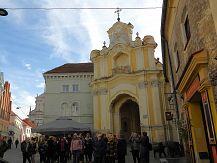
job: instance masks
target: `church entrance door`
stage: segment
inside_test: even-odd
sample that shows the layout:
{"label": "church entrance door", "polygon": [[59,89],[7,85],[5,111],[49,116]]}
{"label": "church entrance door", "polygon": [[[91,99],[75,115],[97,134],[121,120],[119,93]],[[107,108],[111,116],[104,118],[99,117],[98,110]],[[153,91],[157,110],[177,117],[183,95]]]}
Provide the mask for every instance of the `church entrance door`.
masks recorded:
{"label": "church entrance door", "polygon": [[120,108],[120,114],[121,128],[121,132],[127,140],[130,137],[132,132],[140,133],[141,131],[140,124],[139,107],[137,103],[131,100],[126,100],[128,101],[124,102]]}

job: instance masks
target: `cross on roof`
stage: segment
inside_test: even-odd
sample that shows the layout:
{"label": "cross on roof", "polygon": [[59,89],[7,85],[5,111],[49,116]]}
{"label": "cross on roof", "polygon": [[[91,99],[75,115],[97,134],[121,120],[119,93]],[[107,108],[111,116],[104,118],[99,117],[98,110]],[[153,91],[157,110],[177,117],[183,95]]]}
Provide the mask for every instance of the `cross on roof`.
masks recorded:
{"label": "cross on roof", "polygon": [[123,10],[119,8],[117,8],[117,10],[113,13],[117,13],[118,17],[117,20],[120,21],[120,16],[119,18],[120,12]]}

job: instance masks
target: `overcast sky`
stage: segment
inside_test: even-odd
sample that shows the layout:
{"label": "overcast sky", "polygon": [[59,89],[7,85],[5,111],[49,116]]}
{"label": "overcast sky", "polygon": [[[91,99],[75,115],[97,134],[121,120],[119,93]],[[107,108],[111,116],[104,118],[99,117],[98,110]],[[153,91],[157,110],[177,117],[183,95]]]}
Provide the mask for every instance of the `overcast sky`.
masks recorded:
{"label": "overcast sky", "polygon": [[[0,8],[13,8],[7,10],[9,14],[5,17],[0,17],[0,71],[4,72],[4,78],[11,83],[11,89],[13,106],[12,110],[22,118],[25,118],[29,111],[30,105],[34,110],[35,106],[35,96],[44,92],[44,81],[42,73],[49,70],[66,63],[81,62],[90,62],[89,57],[91,50],[96,49],[101,50],[105,40],[109,44],[107,32],[110,27],[117,21],[117,14],[114,13],[115,9],[107,10],[49,10],[22,10],[14,8],[50,8],[80,7],[91,8],[96,7],[109,8],[146,7],[162,7],[162,0],[78,0],[4,0],[0,0]],[[160,39],[161,8],[155,9],[123,9],[120,14],[121,21],[126,23],[130,22],[134,25],[133,34],[133,41],[136,36],[136,32],[139,32],[139,36],[142,38],[146,35],[153,35],[158,45],[155,52],[155,57],[161,58]],[[18,111],[16,107],[22,107]]]}

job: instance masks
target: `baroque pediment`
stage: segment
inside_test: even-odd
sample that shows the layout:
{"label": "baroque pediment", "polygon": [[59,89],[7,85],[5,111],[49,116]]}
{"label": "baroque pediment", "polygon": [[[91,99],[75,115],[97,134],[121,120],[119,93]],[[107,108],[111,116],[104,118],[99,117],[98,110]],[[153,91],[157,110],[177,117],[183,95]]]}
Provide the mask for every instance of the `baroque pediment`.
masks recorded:
{"label": "baroque pediment", "polygon": [[110,45],[109,46],[111,47],[117,44],[125,44],[129,45],[131,43],[132,39],[132,33],[133,25],[129,23],[130,24],[128,24],[121,22],[117,21],[119,22],[117,22],[107,31],[109,36],[110,41]]}

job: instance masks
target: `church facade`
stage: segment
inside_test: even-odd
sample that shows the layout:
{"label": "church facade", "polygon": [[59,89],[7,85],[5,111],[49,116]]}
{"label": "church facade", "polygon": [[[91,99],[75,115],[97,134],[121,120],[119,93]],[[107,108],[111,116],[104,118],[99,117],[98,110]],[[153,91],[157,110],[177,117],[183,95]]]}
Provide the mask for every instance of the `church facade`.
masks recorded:
{"label": "church facade", "polygon": [[109,46],[103,46],[102,50],[93,50],[90,55],[90,58],[94,65],[94,76],[91,84],[93,95],[93,125],[95,130],[106,132],[112,132],[118,134],[124,134],[128,139],[132,132],[137,132],[146,131],[153,142],[164,141],[166,136],[164,114],[166,107],[164,96],[164,87],[165,89],[162,65],[154,56],[154,52],[157,45],[153,37],[149,35],[141,39],[138,32],[134,42],[132,39],[133,26],[130,22],[128,24],[118,21],[107,31],[110,41]]}

